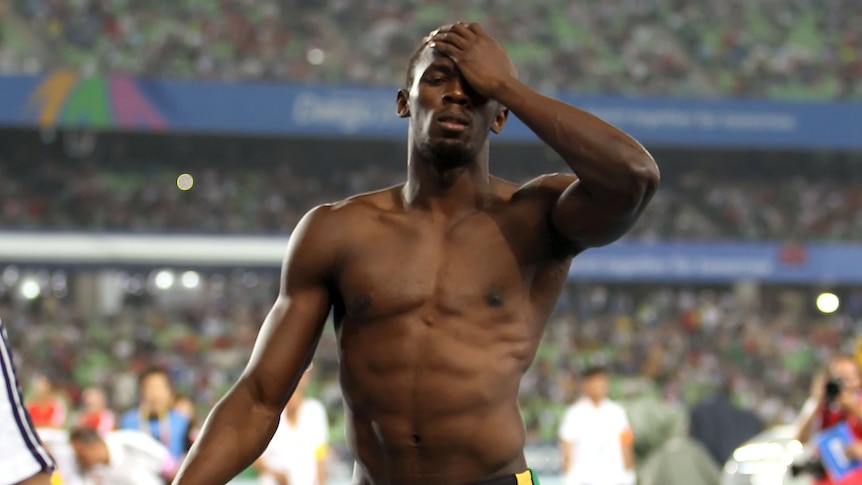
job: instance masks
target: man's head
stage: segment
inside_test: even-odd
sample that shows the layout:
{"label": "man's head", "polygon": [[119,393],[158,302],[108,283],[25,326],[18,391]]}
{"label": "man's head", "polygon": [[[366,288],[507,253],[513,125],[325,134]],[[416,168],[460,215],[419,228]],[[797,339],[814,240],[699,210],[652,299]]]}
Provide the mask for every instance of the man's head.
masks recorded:
{"label": "man's head", "polygon": [[609,393],[609,388],[607,372],[605,368],[600,366],[593,366],[585,369],[582,374],[582,391],[584,395],[595,402],[599,402],[607,398]]}
{"label": "man's head", "polygon": [[428,35],[411,55],[408,62],[405,87],[397,93],[397,112],[399,116],[410,119],[410,137],[411,149],[415,147],[424,160],[441,169],[465,166],[473,162],[488,142],[488,131],[501,132],[509,112],[497,102],[480,96],[469,86],[454,61],[442,54],[429,44],[432,36]]}
{"label": "man's head", "polygon": [[147,370],[141,374],[139,381],[140,403],[142,408],[148,411],[159,415],[163,414],[169,410],[173,404],[175,397],[172,383],[167,371],[161,368],[154,367]]}
{"label": "man's head", "polygon": [[88,427],[81,427],[70,430],[69,441],[74,451],[76,459],[82,469],[87,470],[98,464],[105,464],[109,462],[109,453],[105,442],[95,429]]}

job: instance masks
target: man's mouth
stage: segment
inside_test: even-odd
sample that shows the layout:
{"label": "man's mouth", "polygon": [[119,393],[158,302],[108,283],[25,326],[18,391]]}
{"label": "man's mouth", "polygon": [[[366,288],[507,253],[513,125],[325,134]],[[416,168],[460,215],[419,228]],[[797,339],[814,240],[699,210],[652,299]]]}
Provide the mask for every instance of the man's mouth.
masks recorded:
{"label": "man's mouth", "polygon": [[465,131],[470,124],[470,118],[465,115],[450,113],[452,114],[444,114],[439,116],[437,120],[444,129],[452,131]]}

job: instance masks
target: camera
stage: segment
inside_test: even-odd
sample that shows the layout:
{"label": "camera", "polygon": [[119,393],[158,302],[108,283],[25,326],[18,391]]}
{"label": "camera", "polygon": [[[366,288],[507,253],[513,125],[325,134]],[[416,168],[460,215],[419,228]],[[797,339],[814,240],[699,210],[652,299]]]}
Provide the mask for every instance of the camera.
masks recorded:
{"label": "camera", "polygon": [[803,474],[808,474],[818,479],[823,479],[826,475],[825,469],[819,458],[813,457],[801,463],[791,463],[790,470],[791,476],[795,478]]}
{"label": "camera", "polygon": [[841,393],[843,388],[843,382],[838,378],[831,378],[825,383],[824,395],[826,402],[834,402],[838,397]]}

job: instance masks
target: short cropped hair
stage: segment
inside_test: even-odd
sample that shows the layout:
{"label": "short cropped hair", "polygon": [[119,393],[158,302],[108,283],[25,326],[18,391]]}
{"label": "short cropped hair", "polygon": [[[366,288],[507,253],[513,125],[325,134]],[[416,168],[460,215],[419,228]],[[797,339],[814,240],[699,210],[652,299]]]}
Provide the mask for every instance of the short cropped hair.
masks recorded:
{"label": "short cropped hair", "polygon": [[77,442],[89,445],[90,444],[103,441],[102,437],[94,428],[87,426],[80,426],[72,429],[69,434],[69,442]]}
{"label": "short cropped hair", "polygon": [[596,376],[607,375],[608,372],[606,367],[601,365],[592,365],[587,367],[583,370],[581,374],[583,379],[591,378]]}
{"label": "short cropped hair", "polygon": [[155,375],[160,375],[164,376],[172,392],[175,392],[174,385],[170,374],[166,368],[159,366],[151,366],[143,371],[140,375],[138,379],[138,387],[140,388],[144,381],[149,377]]}

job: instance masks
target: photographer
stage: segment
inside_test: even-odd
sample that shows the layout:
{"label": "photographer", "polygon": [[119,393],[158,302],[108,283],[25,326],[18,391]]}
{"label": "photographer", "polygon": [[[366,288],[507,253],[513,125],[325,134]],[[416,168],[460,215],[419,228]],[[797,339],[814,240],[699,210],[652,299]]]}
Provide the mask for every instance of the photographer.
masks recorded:
{"label": "photographer", "polygon": [[[851,429],[854,440],[846,450],[847,456],[856,459],[862,459],[862,382],[859,366],[854,356],[840,355],[830,359],[825,373],[818,376],[812,382],[811,395],[800,412],[798,438],[804,444],[817,437],[817,433],[843,422]],[[815,465],[805,465],[805,471],[812,472],[819,479],[815,485],[828,485],[835,484],[822,470],[818,473]],[[859,471],[846,477],[840,483],[858,483]]]}

